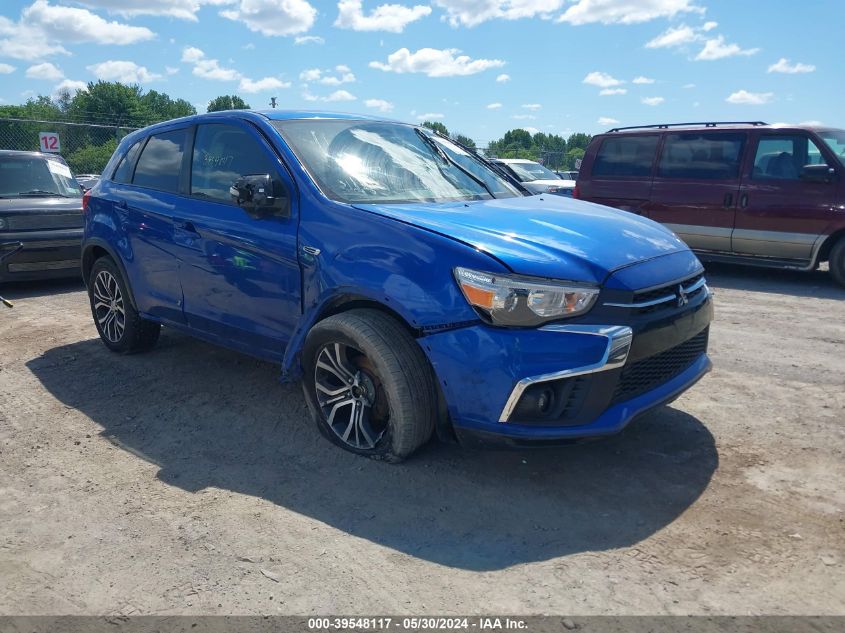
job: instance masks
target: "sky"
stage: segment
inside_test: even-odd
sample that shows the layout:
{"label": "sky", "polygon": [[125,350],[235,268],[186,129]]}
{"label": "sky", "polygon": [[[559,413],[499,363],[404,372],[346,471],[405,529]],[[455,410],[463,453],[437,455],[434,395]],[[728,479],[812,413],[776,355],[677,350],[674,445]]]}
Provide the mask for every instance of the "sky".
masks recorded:
{"label": "sky", "polygon": [[203,113],[209,100],[220,94],[238,94],[256,109],[268,108],[271,96],[284,108],[370,113],[405,121],[437,120],[484,145],[513,127],[565,135],[575,132],[597,133],[614,126],[709,120],[761,120],[772,123],[818,123],[844,128],[845,76],[842,67],[842,26],[845,21],[845,0],[340,0],[2,0],[0,7],[0,104],[18,104],[37,94],[55,94],[62,86],[74,91],[97,79],[123,81],[186,99]]}

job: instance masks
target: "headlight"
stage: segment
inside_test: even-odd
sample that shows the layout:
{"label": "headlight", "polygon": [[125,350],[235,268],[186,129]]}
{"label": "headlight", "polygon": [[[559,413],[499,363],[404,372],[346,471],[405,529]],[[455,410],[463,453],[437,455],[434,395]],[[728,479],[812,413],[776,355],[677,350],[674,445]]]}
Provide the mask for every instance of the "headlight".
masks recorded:
{"label": "headlight", "polygon": [[583,314],[591,308],[599,293],[599,288],[568,283],[558,283],[537,279],[482,272],[458,267],[454,269],[456,280],[468,302],[495,325],[512,326],[536,326],[545,322]]}

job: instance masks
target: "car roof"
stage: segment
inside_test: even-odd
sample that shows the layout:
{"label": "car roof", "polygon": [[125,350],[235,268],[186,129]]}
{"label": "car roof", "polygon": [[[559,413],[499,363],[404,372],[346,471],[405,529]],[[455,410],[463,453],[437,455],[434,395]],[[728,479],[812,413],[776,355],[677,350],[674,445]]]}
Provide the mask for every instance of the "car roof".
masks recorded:
{"label": "car roof", "polygon": [[805,131],[809,130],[817,132],[833,131],[840,132],[840,129],[826,126],[811,124],[797,124],[780,123],[770,124],[759,122],[730,122],[663,124],[636,126],[613,128],[598,136],[649,134],[678,131],[682,132],[699,131],[717,132],[722,131],[741,131],[762,129],[767,130],[794,131]]}
{"label": "car roof", "polygon": [[498,159],[493,159],[493,162],[498,162],[508,164],[537,164],[537,161],[525,159],[496,158]]}
{"label": "car roof", "polygon": [[47,153],[36,151],[14,150],[8,150],[0,149],[0,156],[21,156],[38,157],[52,159],[65,160],[59,154]]}

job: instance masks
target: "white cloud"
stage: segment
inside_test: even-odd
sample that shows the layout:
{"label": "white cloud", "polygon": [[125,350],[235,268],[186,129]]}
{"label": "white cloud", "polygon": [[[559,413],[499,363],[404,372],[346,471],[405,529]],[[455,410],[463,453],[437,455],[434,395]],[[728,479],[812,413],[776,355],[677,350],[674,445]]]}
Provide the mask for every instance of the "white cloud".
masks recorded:
{"label": "white cloud", "polygon": [[645,97],[641,99],[641,102],[646,105],[653,106],[657,106],[665,102],[665,98],[658,96],[654,97]]}
{"label": "white cloud", "polygon": [[274,77],[265,77],[258,80],[252,80],[248,78],[241,78],[239,85],[239,90],[245,93],[251,94],[290,87],[291,83],[282,81]]}
{"label": "white cloud", "polygon": [[452,27],[462,26],[472,27],[492,19],[498,19],[513,20],[538,16],[547,19],[553,17],[553,13],[557,11],[565,4],[566,0],[435,0],[435,4],[446,11],[445,18]]}
{"label": "white cloud", "polygon": [[501,74],[496,77],[496,82],[500,83],[504,83],[510,81],[511,77],[507,74]]}
{"label": "white cloud", "polygon": [[0,74],[9,74],[15,71],[17,69],[13,66],[8,64],[2,63],[0,63]]}
{"label": "white cloud", "polygon": [[307,0],[240,0],[236,8],[219,12],[221,16],[228,19],[242,22],[251,30],[267,36],[286,36],[299,34],[307,31],[312,27],[316,17],[317,11]]}
{"label": "white cloud", "polygon": [[445,115],[443,113],[430,112],[422,114],[416,116],[416,119],[420,121],[431,121],[445,118]]}
{"label": "white cloud", "polygon": [[486,106],[487,109],[500,109],[502,106],[502,104],[498,102],[493,102],[495,103],[491,103]]}
{"label": "white cloud", "polygon": [[384,31],[394,33],[401,33],[407,25],[429,15],[432,11],[430,7],[423,5],[417,5],[410,7],[397,4],[386,4],[378,6],[367,15],[363,14],[362,4],[361,0],[341,0],[338,4],[338,16],[333,25],[340,28],[358,31]]}
{"label": "white cloud", "polygon": [[597,71],[593,71],[586,75],[582,82],[585,84],[596,86],[603,88],[607,88],[620,85],[625,82],[617,79],[606,73]]}
{"label": "white cloud", "polygon": [[379,110],[379,111],[384,113],[391,112],[394,108],[394,104],[388,101],[381,99],[367,99],[364,103],[366,107]]}
{"label": "white cloud", "polygon": [[810,73],[814,72],[817,68],[813,65],[798,62],[791,64],[787,58],[780,58],[778,62],[769,66],[768,73],[773,73],[773,72],[789,74]]}
{"label": "white cloud", "polygon": [[638,76],[632,80],[632,83],[638,85],[649,85],[655,83],[654,79],[643,76]]}
{"label": "white cloud", "polygon": [[338,90],[326,96],[317,96],[310,93],[306,87],[301,95],[305,100],[310,101],[336,102],[345,101],[353,101],[357,99],[354,95],[345,90]]}
{"label": "white cloud", "polygon": [[232,0],[79,0],[80,3],[90,7],[102,8],[107,10],[111,13],[126,16],[150,15],[157,16],[165,16],[194,21],[197,20],[197,13],[202,5],[210,5],[231,4]]}
{"label": "white cloud", "polygon": [[695,58],[695,60],[702,61],[711,61],[736,56],[748,56],[756,54],[760,50],[759,48],[747,49],[743,49],[739,46],[735,44],[726,44],[724,36],[720,36],[707,40],[704,47]]}
{"label": "white cloud", "polygon": [[532,103],[530,104],[522,104],[521,108],[534,111],[538,110],[542,108],[541,104]]}
{"label": "white cloud", "polygon": [[684,89],[694,89],[696,86],[696,84],[694,83],[688,83],[683,86]]}
{"label": "white cloud", "polygon": [[301,72],[299,76],[300,80],[307,82],[317,82],[326,85],[335,86],[347,83],[352,83],[356,81],[356,78],[349,67],[344,65],[337,65],[334,70],[330,69],[323,70],[318,68],[308,69]]}
{"label": "white cloud", "polygon": [[677,27],[671,27],[645,44],[645,47],[654,49],[675,47],[694,42],[700,39],[700,36],[696,29],[685,25],[681,25]]}
{"label": "white cloud", "polygon": [[325,38],[318,36],[297,36],[294,40],[295,45],[312,44],[316,44],[321,45],[325,43]]}
{"label": "white cloud", "polygon": [[165,66],[165,73],[169,76],[175,75],[179,72],[179,68],[175,67],[167,66]]}
{"label": "white cloud", "polygon": [[694,5],[692,0],[639,0],[635,3],[628,0],[576,0],[574,4],[568,8],[558,20],[575,25],[579,25],[599,22],[605,24],[633,24],[646,22],[659,18],[672,18],[681,13],[703,13],[704,9]]}
{"label": "white cloud", "polygon": [[93,73],[96,78],[106,81],[118,81],[123,83],[132,84],[147,83],[161,78],[160,74],[152,73],[145,66],[140,66],[131,61],[108,60],[100,63],[87,66],[88,70]]}
{"label": "white cloud", "polygon": [[412,53],[406,48],[401,48],[388,56],[387,63],[375,61],[370,62],[369,66],[380,70],[399,73],[423,73],[430,77],[466,76],[482,72],[488,69],[503,66],[505,62],[497,59],[473,59],[465,55],[458,55],[461,51],[457,49],[442,49],[424,48]]}
{"label": "white cloud", "polygon": [[65,79],[55,86],[52,93],[54,97],[59,95],[62,91],[69,91],[72,95],[87,88],[87,83],[83,81]]}
{"label": "white cloud", "polygon": [[512,115],[511,118],[517,120],[535,120],[538,118],[534,115],[528,114],[515,114],[517,115]]}
{"label": "white cloud", "polygon": [[718,23],[714,21],[708,21],[701,27],[702,31],[707,32],[708,32],[718,27]]}
{"label": "white cloud", "polygon": [[182,61],[193,65],[192,73],[196,76],[206,79],[225,81],[233,81],[241,79],[241,75],[236,70],[220,66],[218,59],[207,58],[202,50],[195,47],[187,47],[183,49]]}
{"label": "white cloud", "polygon": [[30,66],[25,73],[27,78],[54,81],[58,81],[64,78],[64,73],[54,64],[47,62],[46,62]]}
{"label": "white cloud", "polygon": [[623,95],[627,93],[627,89],[623,88],[606,88],[599,91],[599,96],[610,96]]}
{"label": "white cloud", "polygon": [[538,128],[527,126],[523,126],[525,127],[518,128],[527,131],[529,134],[534,135],[540,132]]}
{"label": "white cloud", "polygon": [[64,44],[89,43],[119,45],[132,44],[154,38],[155,34],[149,29],[106,20],[86,9],[52,5],[46,0],[35,0],[31,6],[22,9],[20,21],[16,23],[0,15],[0,55],[27,60],[35,60],[58,54],[69,54]]}
{"label": "white cloud", "polygon": [[615,125],[620,122],[616,119],[608,117],[599,117],[597,120],[597,124],[604,126]]}
{"label": "white cloud", "polygon": [[773,99],[774,94],[770,92],[766,93],[754,93],[744,90],[740,90],[733,93],[726,98],[726,102],[734,104],[751,105],[763,105],[769,103]]}

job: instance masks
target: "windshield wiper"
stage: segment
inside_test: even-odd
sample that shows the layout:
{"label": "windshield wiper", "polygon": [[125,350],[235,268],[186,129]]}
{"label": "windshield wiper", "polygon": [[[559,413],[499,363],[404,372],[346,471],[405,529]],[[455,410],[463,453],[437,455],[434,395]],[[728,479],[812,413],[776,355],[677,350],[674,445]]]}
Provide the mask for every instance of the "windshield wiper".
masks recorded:
{"label": "windshield wiper", "polygon": [[23,192],[19,192],[18,195],[46,196],[67,197],[66,195],[56,192],[35,189]]}
{"label": "windshield wiper", "polygon": [[459,169],[463,173],[477,184],[487,191],[491,198],[495,199],[496,197],[493,192],[482,179],[476,176],[449,156],[437,143],[426,134],[416,127],[415,131],[422,140],[439,156],[446,162],[451,164]]}

